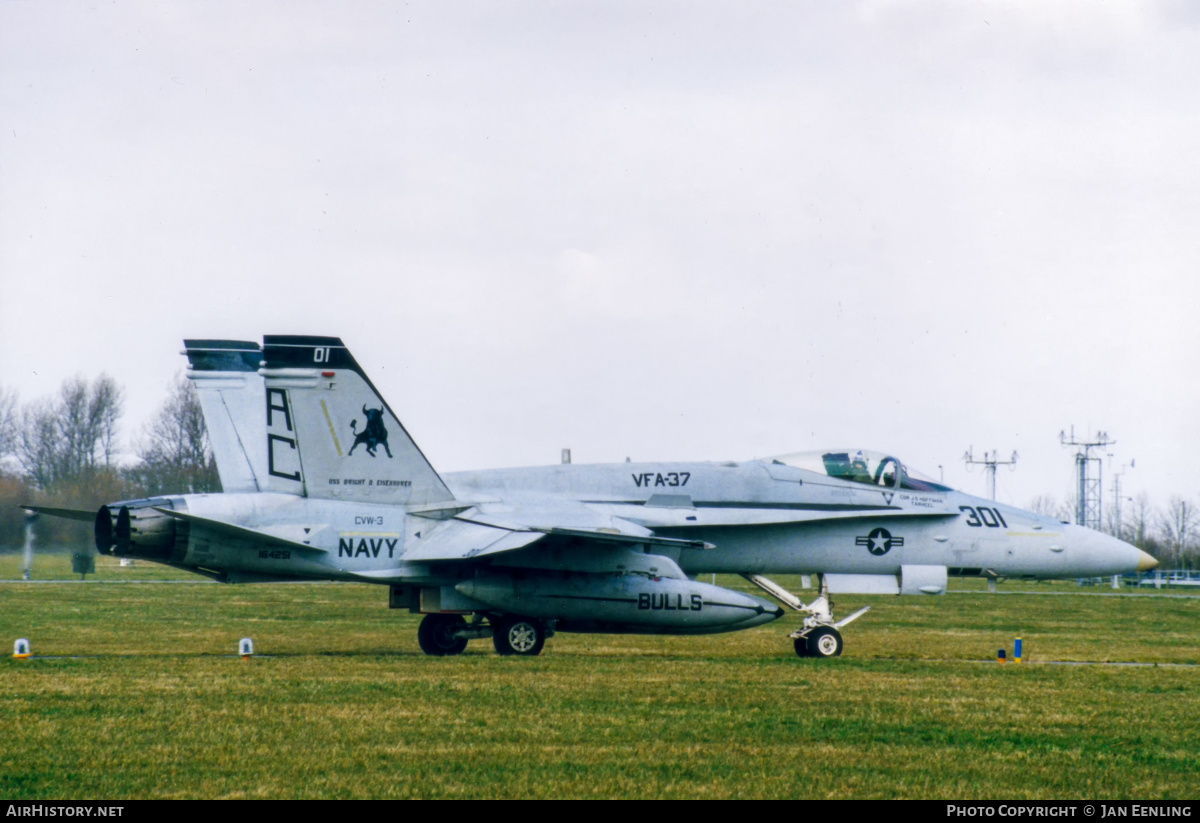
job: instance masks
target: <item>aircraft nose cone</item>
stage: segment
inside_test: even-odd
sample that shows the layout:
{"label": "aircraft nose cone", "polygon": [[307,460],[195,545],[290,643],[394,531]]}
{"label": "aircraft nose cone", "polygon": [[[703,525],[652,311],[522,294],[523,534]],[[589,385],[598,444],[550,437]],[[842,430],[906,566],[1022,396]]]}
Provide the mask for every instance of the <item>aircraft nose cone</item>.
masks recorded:
{"label": "aircraft nose cone", "polygon": [[1064,535],[1069,547],[1075,554],[1070,576],[1099,576],[1130,573],[1152,569],[1157,565],[1157,561],[1147,553],[1115,537],[1076,525],[1064,525]]}

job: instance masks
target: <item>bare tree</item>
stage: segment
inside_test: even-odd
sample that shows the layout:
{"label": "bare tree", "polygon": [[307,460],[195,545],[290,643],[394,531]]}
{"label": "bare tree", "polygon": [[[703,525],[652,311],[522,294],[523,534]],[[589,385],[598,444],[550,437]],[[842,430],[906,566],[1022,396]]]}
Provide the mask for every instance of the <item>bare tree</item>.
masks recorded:
{"label": "bare tree", "polygon": [[60,399],[56,411],[59,440],[57,446],[59,462],[57,478],[75,478],[93,465],[93,453],[94,439],[90,419],[88,382],[80,376],[64,381],[60,394]]}
{"label": "bare tree", "polygon": [[1121,500],[1114,499],[1112,505],[1106,505],[1103,510],[1103,518],[1102,531],[1107,534],[1115,536],[1124,541],[1132,541],[1135,533],[1134,525],[1131,520],[1130,509],[1134,499],[1122,496]]}
{"label": "bare tree", "polygon": [[1131,500],[1128,514],[1124,521],[1123,529],[1131,542],[1139,548],[1154,553],[1158,548],[1157,543],[1153,537],[1154,512],[1146,492],[1141,492]]}
{"label": "bare tree", "polygon": [[102,458],[104,467],[110,468],[116,452],[116,436],[118,423],[123,413],[124,391],[109,375],[102,373],[94,382],[90,393],[88,409],[89,432],[93,439],[92,457],[97,461]]}
{"label": "bare tree", "polygon": [[1056,511],[1055,515],[1061,522],[1068,523],[1076,523],[1078,512],[1078,495],[1073,492],[1066,495]]}
{"label": "bare tree", "polygon": [[154,420],[147,426],[140,456],[143,462],[139,473],[148,494],[185,492],[190,493],[220,491],[220,485],[215,463],[210,450],[202,409],[191,381],[180,375],[171,387],[171,393]]}
{"label": "bare tree", "polygon": [[20,428],[17,406],[17,392],[0,385],[0,467],[6,458],[17,455]]}
{"label": "bare tree", "polygon": [[122,414],[123,392],[109,375],[102,374],[90,384],[79,376],[64,383],[59,404],[59,423],[65,462],[64,476],[77,476],[101,463],[110,467],[115,447],[116,424]]}
{"label": "bare tree", "polygon": [[1057,517],[1060,508],[1059,504],[1052,495],[1044,494],[1035,497],[1025,506],[1028,510],[1040,515],[1048,517]]}
{"label": "bare tree", "polygon": [[1179,565],[1187,565],[1196,541],[1196,533],[1198,522],[1197,511],[1194,503],[1179,496],[1173,496],[1159,518],[1159,530],[1166,548],[1174,562]]}
{"label": "bare tree", "polygon": [[41,489],[48,489],[56,484],[95,473],[99,465],[110,469],[115,455],[117,424],[123,412],[123,392],[111,377],[103,374],[91,383],[79,376],[63,382],[57,402],[42,398],[23,407],[16,453],[20,464],[31,481]]}
{"label": "bare tree", "polygon": [[58,477],[60,465],[57,413],[52,402],[44,398],[29,403],[22,408],[20,431],[17,453],[18,460],[27,477],[37,488],[46,489],[52,487]]}
{"label": "bare tree", "polygon": [[[24,527],[17,504],[28,503],[75,509],[89,509],[100,503],[141,496],[116,466],[117,428],[122,412],[123,392],[111,377],[102,375],[91,382],[81,376],[63,382],[57,395],[17,406],[15,394],[0,390],[0,460],[15,458],[22,477],[4,477],[0,471],[0,541],[23,535]],[[42,517],[36,527],[41,546],[91,545],[90,527],[85,522]]]}

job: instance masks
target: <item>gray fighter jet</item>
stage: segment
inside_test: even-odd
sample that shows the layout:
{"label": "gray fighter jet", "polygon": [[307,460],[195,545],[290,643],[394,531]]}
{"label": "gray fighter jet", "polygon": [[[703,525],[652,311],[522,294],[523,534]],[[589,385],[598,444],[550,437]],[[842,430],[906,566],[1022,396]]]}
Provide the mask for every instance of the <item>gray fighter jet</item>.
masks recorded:
{"label": "gray fighter jet", "polygon": [[[834,620],[831,595],[839,593],[943,594],[950,576],[1047,578],[1110,575],[1152,568],[1154,558],[1112,537],[945,487],[883,452],[839,449],[731,462],[573,465],[437,474],[340,338],[267,335],[262,345],[237,341],[184,341],[225,491],[221,494],[184,494],[111,503],[95,514],[46,509],[51,514],[93,518],[100,553],[153,560],[233,584],[317,578],[388,585],[391,606],[425,614],[417,634],[427,655],[458,655],[472,639],[491,638],[499,654],[537,655],[554,632],[701,634],[739,630],[767,624],[786,613],[777,603],[697,580],[710,573],[738,573],[805,618],[792,637],[797,655],[827,657],[842,654],[841,628],[867,610]],[[819,596],[807,604],[768,578],[768,574],[819,575]]]}

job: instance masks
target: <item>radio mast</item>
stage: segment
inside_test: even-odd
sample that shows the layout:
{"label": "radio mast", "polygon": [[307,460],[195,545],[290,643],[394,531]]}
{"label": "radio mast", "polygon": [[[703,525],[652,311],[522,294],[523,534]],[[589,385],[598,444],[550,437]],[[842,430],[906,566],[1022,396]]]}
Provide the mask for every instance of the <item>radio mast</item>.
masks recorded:
{"label": "radio mast", "polygon": [[1135,467],[1135,460],[1131,460],[1129,463],[1122,466],[1120,470],[1113,472],[1113,495],[1115,510],[1115,516],[1114,535],[1120,539],[1124,539],[1122,535],[1122,509],[1123,499],[1121,489],[1121,480],[1122,476],[1126,471]]}
{"label": "radio mast", "polygon": [[1077,448],[1075,456],[1078,500],[1076,512],[1076,524],[1100,531],[1102,524],[1101,517],[1102,495],[1102,464],[1100,456],[1092,457],[1092,449],[1103,448],[1116,442],[1108,437],[1106,432],[1098,431],[1094,438],[1084,440],[1076,439],[1073,425],[1069,438],[1065,432],[1060,432],[1060,441],[1063,446],[1073,446]]}
{"label": "radio mast", "polygon": [[990,454],[985,450],[983,460],[974,460],[973,455],[973,447],[969,447],[963,458],[969,469],[970,465],[985,465],[988,476],[989,499],[996,500],[996,469],[998,465],[1006,465],[1013,466],[1017,461],[1018,453],[1014,450],[1010,459],[1005,461],[1001,461],[997,459],[998,450],[993,450]]}

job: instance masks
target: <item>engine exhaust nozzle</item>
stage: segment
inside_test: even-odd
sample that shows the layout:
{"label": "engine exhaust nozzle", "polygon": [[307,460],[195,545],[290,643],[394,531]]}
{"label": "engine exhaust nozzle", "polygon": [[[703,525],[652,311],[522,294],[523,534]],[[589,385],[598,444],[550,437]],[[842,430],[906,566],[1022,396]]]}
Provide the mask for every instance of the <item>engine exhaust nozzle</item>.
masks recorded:
{"label": "engine exhaust nozzle", "polygon": [[101,554],[164,560],[170,559],[176,549],[178,521],[158,509],[175,509],[169,499],[147,499],[105,505],[99,509],[95,522],[95,536],[97,549]]}

